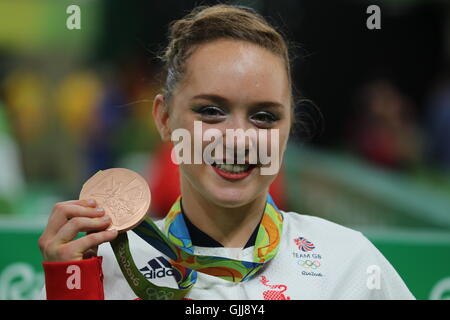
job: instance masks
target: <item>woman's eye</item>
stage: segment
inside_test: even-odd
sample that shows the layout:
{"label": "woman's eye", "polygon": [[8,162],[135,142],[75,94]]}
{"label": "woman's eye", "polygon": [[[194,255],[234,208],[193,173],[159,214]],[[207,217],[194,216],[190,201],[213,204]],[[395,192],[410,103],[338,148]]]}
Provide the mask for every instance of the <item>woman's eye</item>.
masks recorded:
{"label": "woman's eye", "polygon": [[265,124],[271,124],[278,120],[279,120],[279,118],[273,114],[269,112],[259,112],[251,116],[251,119],[257,121],[257,122],[261,122]]}
{"label": "woman's eye", "polygon": [[209,118],[213,118],[223,116],[226,114],[219,108],[214,106],[205,106],[195,109],[194,111],[204,117]]}

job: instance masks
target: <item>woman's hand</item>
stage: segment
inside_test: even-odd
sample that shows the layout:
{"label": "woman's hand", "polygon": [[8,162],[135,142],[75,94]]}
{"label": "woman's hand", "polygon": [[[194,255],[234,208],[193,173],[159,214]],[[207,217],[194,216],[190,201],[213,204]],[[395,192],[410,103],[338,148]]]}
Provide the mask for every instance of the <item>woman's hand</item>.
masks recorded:
{"label": "woman's hand", "polygon": [[[49,218],[47,226],[38,241],[44,262],[51,262],[76,261],[91,257],[97,254],[98,245],[115,239],[118,234],[116,230],[105,231],[111,223],[111,219],[107,216],[102,208],[97,208],[95,200],[73,200],[56,203]],[[73,240],[79,232],[87,232],[87,235],[75,240]]]}

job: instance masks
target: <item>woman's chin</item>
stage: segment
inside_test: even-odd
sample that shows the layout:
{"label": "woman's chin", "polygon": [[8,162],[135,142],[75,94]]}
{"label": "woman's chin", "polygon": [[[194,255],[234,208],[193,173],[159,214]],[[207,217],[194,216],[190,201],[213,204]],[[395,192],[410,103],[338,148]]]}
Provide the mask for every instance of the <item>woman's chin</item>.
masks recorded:
{"label": "woman's chin", "polygon": [[221,176],[210,166],[208,174],[209,179],[208,184],[207,191],[217,204],[219,204],[223,207],[228,207],[230,208],[242,206],[250,202],[254,199],[259,188],[254,174],[251,174],[243,179],[232,181],[234,180],[229,180],[225,177]]}
{"label": "woman's chin", "polygon": [[207,192],[209,195],[209,197],[213,202],[222,207],[230,208],[234,208],[243,206],[249,203],[254,200],[257,195],[257,190],[255,190],[249,186],[239,186],[226,186],[228,187],[214,185],[207,188]]}

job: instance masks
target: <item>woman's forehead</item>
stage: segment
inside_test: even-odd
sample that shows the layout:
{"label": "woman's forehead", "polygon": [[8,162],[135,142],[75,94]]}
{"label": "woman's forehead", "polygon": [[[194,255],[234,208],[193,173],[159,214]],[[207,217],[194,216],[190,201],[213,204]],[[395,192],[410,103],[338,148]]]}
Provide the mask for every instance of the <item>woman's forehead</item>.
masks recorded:
{"label": "woman's forehead", "polygon": [[252,98],[277,100],[282,103],[289,99],[290,92],[287,74],[283,59],[266,49],[248,42],[232,40],[218,40],[198,47],[187,61],[184,83],[180,88],[185,94],[194,96],[200,93],[213,93],[226,96],[231,100]]}

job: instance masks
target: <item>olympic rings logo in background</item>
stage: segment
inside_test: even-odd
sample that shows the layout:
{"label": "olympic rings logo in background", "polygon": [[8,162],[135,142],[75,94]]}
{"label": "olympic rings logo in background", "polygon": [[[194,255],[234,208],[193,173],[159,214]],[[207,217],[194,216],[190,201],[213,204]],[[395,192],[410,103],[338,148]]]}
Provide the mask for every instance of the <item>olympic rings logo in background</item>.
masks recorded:
{"label": "olympic rings logo in background", "polygon": [[298,261],[297,259],[297,264],[305,268],[310,269],[316,269],[320,267],[320,262],[316,260],[313,261],[309,260],[305,260],[299,259]]}

